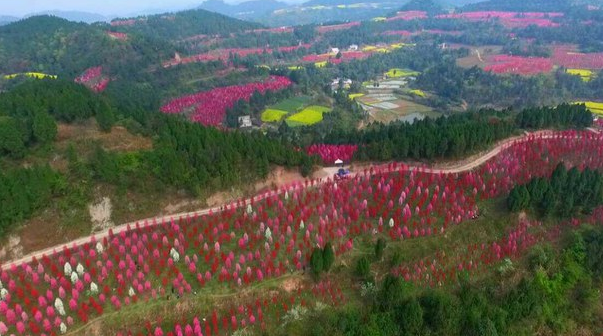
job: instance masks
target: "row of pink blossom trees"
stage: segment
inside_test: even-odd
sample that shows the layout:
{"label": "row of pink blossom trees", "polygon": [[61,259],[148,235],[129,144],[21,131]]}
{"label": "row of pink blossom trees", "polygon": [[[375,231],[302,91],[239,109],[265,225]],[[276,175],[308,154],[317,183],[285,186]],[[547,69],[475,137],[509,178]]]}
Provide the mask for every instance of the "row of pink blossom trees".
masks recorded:
{"label": "row of pink blossom trees", "polygon": [[73,80],[77,83],[85,85],[89,88],[94,92],[99,93],[104,91],[110,81],[110,79],[103,76],[102,71],[103,70],[102,66],[93,67],[85,70],[83,74]]}
{"label": "row of pink blossom trees", "polygon": [[169,114],[181,113],[189,109],[195,110],[191,116],[191,120],[206,125],[216,126],[221,124],[224,120],[226,114],[226,110],[230,108],[239,100],[249,100],[254,92],[264,93],[268,91],[277,91],[289,87],[292,83],[287,77],[279,76],[270,76],[265,81],[232,86],[222,87],[174,99],[161,107],[161,112]]}
{"label": "row of pink blossom trees", "polygon": [[328,165],[332,165],[335,161],[339,159],[345,162],[350,162],[353,156],[357,149],[357,145],[341,145],[319,144],[313,144],[306,149],[306,153],[310,155],[316,155],[320,157],[323,162]]}

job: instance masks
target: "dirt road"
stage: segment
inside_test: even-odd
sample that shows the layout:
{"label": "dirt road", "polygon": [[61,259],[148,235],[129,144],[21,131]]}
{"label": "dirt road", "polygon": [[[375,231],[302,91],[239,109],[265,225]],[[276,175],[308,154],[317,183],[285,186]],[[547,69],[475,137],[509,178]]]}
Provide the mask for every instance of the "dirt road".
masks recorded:
{"label": "dirt road", "polygon": [[[34,258],[40,259],[44,255],[48,256],[61,251],[64,246],[78,246],[90,242],[91,237],[94,236],[97,241],[109,236],[109,229],[115,234],[128,230],[128,226],[133,227],[138,223],[143,223],[147,221],[150,223],[160,223],[174,219],[206,215],[211,212],[216,213],[221,212],[221,207],[215,207],[197,211],[150,218],[140,220],[120,225],[94,234],[90,236],[80,238],[65,244],[55,246],[42,250],[31,253],[19,259],[10,261],[2,265],[1,270],[9,269],[12,265],[19,266],[30,261]],[[449,165],[436,166],[431,169],[431,173],[458,173],[471,170],[481,165],[497,155],[503,150],[512,144],[517,141],[526,141],[531,133],[526,133],[525,135],[514,137],[501,141],[491,150],[485,153],[478,154],[466,160]],[[332,177],[337,171],[337,167],[324,167],[319,173],[314,175],[320,177],[317,183],[325,183],[328,177]],[[255,201],[263,200],[271,194],[265,193],[254,197]],[[303,187],[303,181],[300,181],[289,188],[295,190]],[[419,169],[418,167],[408,166],[409,170]],[[545,135],[547,131],[532,133],[535,134],[541,133]],[[251,201],[250,198],[245,200],[245,205]],[[284,192],[285,189],[281,188],[279,192]],[[379,165],[374,166],[379,168]]]}

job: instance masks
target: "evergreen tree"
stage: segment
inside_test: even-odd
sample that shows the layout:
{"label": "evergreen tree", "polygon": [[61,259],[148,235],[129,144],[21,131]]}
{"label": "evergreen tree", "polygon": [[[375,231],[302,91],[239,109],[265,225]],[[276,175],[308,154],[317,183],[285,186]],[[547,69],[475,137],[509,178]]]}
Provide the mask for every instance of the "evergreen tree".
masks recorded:
{"label": "evergreen tree", "polygon": [[315,277],[318,277],[324,269],[323,255],[323,251],[320,248],[316,247],[313,251],[311,255],[310,264],[312,271]]}
{"label": "evergreen tree", "polygon": [[370,280],[370,263],[368,259],[369,258],[367,258],[363,256],[357,260],[355,270],[355,275],[362,279],[366,281]]}
{"label": "evergreen tree", "polygon": [[100,103],[96,113],[96,119],[98,124],[101,131],[105,132],[109,132],[115,123],[115,116],[110,106],[103,102]]}
{"label": "evergreen tree", "polygon": [[401,333],[403,335],[420,335],[423,325],[423,310],[420,304],[415,298],[411,298],[397,307],[396,314],[397,320],[400,327]]}
{"label": "evergreen tree", "polygon": [[379,238],[376,243],[375,248],[375,256],[377,260],[381,260],[383,256],[384,251],[386,246],[386,242],[383,238]]}
{"label": "evergreen tree", "polygon": [[0,116],[0,154],[7,154],[15,158],[20,158],[24,155],[25,151],[25,147],[23,139],[23,135],[19,132],[18,127],[16,122],[14,118]]}
{"label": "evergreen tree", "polygon": [[39,143],[45,144],[54,141],[57,135],[57,126],[55,120],[51,116],[44,112],[37,112],[34,116],[32,128],[34,137]]}
{"label": "evergreen tree", "polygon": [[330,242],[327,242],[324,247],[322,256],[323,266],[324,271],[328,272],[330,269],[335,260],[335,255],[333,251],[333,248]]}

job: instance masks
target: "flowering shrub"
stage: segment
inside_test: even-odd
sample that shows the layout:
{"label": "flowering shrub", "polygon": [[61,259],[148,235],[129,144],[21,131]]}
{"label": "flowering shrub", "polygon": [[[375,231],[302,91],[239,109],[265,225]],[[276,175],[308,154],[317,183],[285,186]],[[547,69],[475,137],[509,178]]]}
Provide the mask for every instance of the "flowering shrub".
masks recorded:
{"label": "flowering shrub", "polygon": [[423,11],[398,11],[395,16],[386,19],[386,21],[390,21],[403,20],[405,21],[419,19],[426,19],[427,17],[427,12]]}
{"label": "flowering shrub", "polygon": [[318,155],[322,159],[323,163],[328,164],[332,164],[338,159],[342,160],[345,162],[349,162],[352,158],[357,149],[357,145],[338,145],[318,144],[314,144],[306,149],[307,154],[312,155]]}
{"label": "flowering shrub", "polygon": [[498,74],[507,73],[526,75],[531,75],[550,72],[553,68],[553,63],[551,59],[538,57],[526,57],[503,55],[493,55],[488,58],[488,64],[485,68],[486,71],[491,71]]}
{"label": "flowering shrub", "polygon": [[580,53],[576,51],[574,46],[566,45],[562,45],[560,46],[556,46],[553,50],[553,54],[552,59],[554,64],[568,68],[578,68],[596,70],[603,69],[603,53]]}
{"label": "flowering shrub", "polygon": [[226,110],[232,107],[238,100],[249,100],[254,92],[264,93],[268,91],[276,91],[284,89],[293,84],[288,78],[280,76],[271,76],[263,82],[257,82],[240,85],[222,87],[207,91],[174,99],[160,108],[163,113],[172,114],[181,113],[188,109],[195,109],[190,120],[207,125],[216,126],[221,124],[224,120],[226,114]]}
{"label": "flowering shrub", "polygon": [[445,19],[462,19],[472,21],[489,21],[496,19],[500,21],[500,23],[509,28],[524,28],[531,25],[535,25],[541,27],[557,27],[560,25],[548,19],[563,16],[563,13],[555,12],[543,13],[545,12],[514,12],[492,11],[478,11],[474,12],[468,12],[437,15],[436,18]]}
{"label": "flowering shrub", "polygon": [[359,21],[354,21],[348,23],[342,24],[323,26],[319,26],[316,28],[318,33],[322,33],[321,34],[334,31],[343,30],[349,29],[353,27],[358,26],[361,24]]}
{"label": "flowering shrub", "polygon": [[229,60],[232,55],[236,55],[240,57],[245,57],[251,55],[258,55],[266,53],[270,54],[275,51],[284,52],[291,52],[303,48],[308,49],[312,45],[308,44],[302,44],[302,45],[279,47],[275,49],[267,48],[241,48],[219,49],[213,50],[209,52],[182,58],[179,57],[163,63],[163,67],[169,67],[181,64],[186,64],[200,62],[221,61],[225,63]]}
{"label": "flowering shrub", "polygon": [[108,36],[109,36],[118,40],[124,41],[128,39],[128,35],[125,33],[117,32],[107,31]]}
{"label": "flowering shrub", "polygon": [[102,77],[102,70],[103,70],[102,66],[93,67],[88,69],[80,76],[75,79],[75,82],[81,84],[85,85],[93,91],[97,93],[103,92],[106,88],[110,80],[107,78]]}

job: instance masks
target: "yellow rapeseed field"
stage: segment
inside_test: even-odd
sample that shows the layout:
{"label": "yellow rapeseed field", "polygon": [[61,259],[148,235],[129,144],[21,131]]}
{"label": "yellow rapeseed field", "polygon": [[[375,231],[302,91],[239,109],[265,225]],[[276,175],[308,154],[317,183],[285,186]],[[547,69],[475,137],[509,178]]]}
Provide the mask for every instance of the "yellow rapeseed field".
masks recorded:
{"label": "yellow rapeseed field", "polygon": [[585,104],[588,109],[593,113],[600,115],[603,115],[603,103],[590,101],[578,101],[580,102],[575,102],[575,104]]}
{"label": "yellow rapeseed field", "polygon": [[331,112],[331,109],[327,107],[313,105],[315,106],[310,106],[295,114],[287,118],[287,123],[291,126],[307,126],[315,124],[321,122],[323,119],[323,113]]}
{"label": "yellow rapeseed field", "polygon": [[288,112],[282,110],[272,109],[267,109],[262,113],[261,118],[262,122],[277,122],[281,120],[284,116],[288,114]]}
{"label": "yellow rapeseed field", "polygon": [[42,73],[34,72],[28,72],[26,73],[22,73],[7,75],[3,77],[6,79],[13,79],[19,76],[24,76],[32,78],[40,79],[49,78],[53,79],[57,79],[57,75],[50,75]]}

